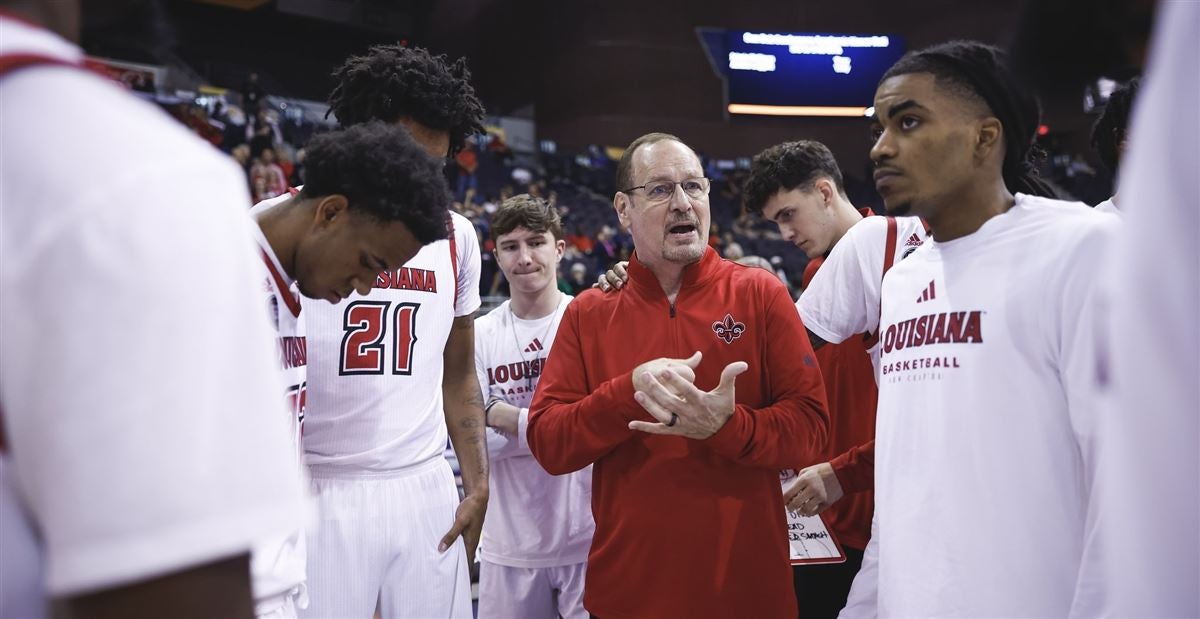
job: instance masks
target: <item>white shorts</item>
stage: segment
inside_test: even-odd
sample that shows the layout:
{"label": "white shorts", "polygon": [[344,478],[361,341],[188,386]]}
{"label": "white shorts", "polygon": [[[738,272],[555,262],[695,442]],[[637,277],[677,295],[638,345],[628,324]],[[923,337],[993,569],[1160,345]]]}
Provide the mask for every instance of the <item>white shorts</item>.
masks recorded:
{"label": "white shorts", "polygon": [[565,619],[588,619],[589,613],[584,609],[582,601],[586,568],[586,562],[565,566],[538,568],[512,567],[481,561],[478,619],[554,619],[559,616]]}
{"label": "white shorts", "polygon": [[444,554],[437,551],[441,539],[452,526],[460,497],[448,463],[440,456],[400,471],[336,473],[314,466],[310,472],[318,506],[318,523],[308,537],[308,608],[299,612],[304,619],[371,619],[378,605],[382,618],[472,619],[472,609],[468,566],[463,542],[460,537]]}

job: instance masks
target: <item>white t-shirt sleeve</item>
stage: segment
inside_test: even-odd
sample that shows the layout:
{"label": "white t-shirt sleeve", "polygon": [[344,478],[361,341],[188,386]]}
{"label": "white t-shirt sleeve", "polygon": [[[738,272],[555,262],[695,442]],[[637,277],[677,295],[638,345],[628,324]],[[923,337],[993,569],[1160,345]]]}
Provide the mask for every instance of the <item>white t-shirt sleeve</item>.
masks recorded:
{"label": "white t-shirt sleeve", "polygon": [[[489,343],[492,336],[491,319],[489,314],[476,319],[474,332],[475,336],[475,364],[477,378],[485,407],[491,398],[487,373],[487,355],[490,350]],[[489,426],[486,430],[487,447],[490,460],[495,460],[500,458],[517,443]]]}
{"label": "white t-shirt sleeve", "polygon": [[805,327],[828,343],[839,343],[857,334],[874,331],[878,328],[880,309],[880,292],[887,234],[887,217],[867,217],[850,228],[835,246],[796,303]]}
{"label": "white t-shirt sleeve", "polygon": [[479,242],[474,226],[464,217],[452,212],[451,216],[454,224],[455,246],[457,253],[457,265],[455,315],[459,317],[473,314],[481,305],[480,292],[481,260]]}
{"label": "white t-shirt sleeve", "polygon": [[260,265],[246,212],[249,200],[240,171],[223,159],[190,153],[175,163],[151,163],[106,186],[86,186],[73,204],[60,204],[39,218],[21,218],[38,232],[23,239],[6,234],[0,274],[6,294],[0,300],[4,417],[18,489],[38,524],[44,543],[47,589],[55,596],[111,587],[196,566],[248,551],[255,540],[302,527],[306,510],[301,473],[291,450],[272,330],[262,303]]}

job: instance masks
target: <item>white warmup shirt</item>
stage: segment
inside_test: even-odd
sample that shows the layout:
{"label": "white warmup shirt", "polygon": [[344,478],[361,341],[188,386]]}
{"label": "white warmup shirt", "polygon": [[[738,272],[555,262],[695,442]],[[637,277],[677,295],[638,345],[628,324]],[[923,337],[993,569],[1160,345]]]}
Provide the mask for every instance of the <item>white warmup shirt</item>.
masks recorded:
{"label": "white warmup shirt", "polygon": [[480,259],[478,240],[472,223],[453,212],[453,240],[438,241],[422,248],[413,259],[396,271],[381,273],[368,296],[354,295],[337,304],[303,298],[309,355],[308,390],[304,445],[308,465],[328,469],[382,471],[398,469],[443,456],[448,438],[444,415],[442,387],[444,352],[454,318],[472,314],[480,306],[479,287]]}
{"label": "white warmup shirt", "polygon": [[1085,564],[1073,614],[1083,617],[1200,617],[1200,377],[1200,157],[1195,146],[1200,133],[1196,104],[1200,97],[1196,66],[1200,42],[1200,2],[1165,0],[1159,3],[1147,71],[1131,116],[1130,147],[1123,161],[1120,182],[1124,233],[1097,267],[1109,316],[1101,331],[1103,356],[1098,372],[1102,429]]}
{"label": "white warmup shirt", "polygon": [[1070,609],[1083,546],[1084,514],[1091,476],[1091,437],[1096,416],[1090,401],[1094,365],[1093,308],[1096,266],[1115,238],[1117,219],[1080,204],[1017,195],[1015,207],[990,219],[974,234],[941,244],[932,240],[890,270],[884,280],[880,338],[881,368],[876,437],[876,507],[872,538],[843,616],[937,617],[941,616],[1064,617]]}
{"label": "white warmup shirt", "polygon": [[[277,338],[278,364],[283,380],[283,397],[294,466],[303,471],[301,442],[306,396],[306,347],[303,317],[295,282],[286,273],[262,231],[256,225],[254,230],[262,255],[261,277],[264,306],[276,329]],[[253,548],[251,568],[254,597],[258,602],[257,611],[260,615],[272,611],[283,602],[283,596],[299,588],[306,579],[306,555],[304,530],[299,529],[263,540]],[[256,218],[273,205],[260,203],[251,210],[252,217]],[[299,601],[301,608],[307,603],[301,594]]]}
{"label": "white warmup shirt", "polygon": [[[835,245],[796,304],[805,327],[827,342],[836,344],[863,333],[877,333],[880,313],[880,294],[888,247],[889,217],[871,216],[864,218],[851,227]],[[927,236],[924,222],[919,217],[895,217],[896,235],[890,263],[894,266],[924,244]],[[868,349],[878,372],[878,344]]]}
{"label": "white warmup shirt", "polygon": [[490,461],[490,496],[480,549],[480,557],[490,563],[512,567],[537,568],[571,565],[586,562],[595,526],[591,511],[591,466],[564,476],[550,476],[533,457],[526,439],[528,408],[563,314],[572,297],[564,294],[554,313],[540,319],[526,320],[515,317],[508,301],[475,321],[476,370],[485,401],[496,397],[520,409],[517,435],[510,438],[488,427],[488,446]]}
{"label": "white warmup shirt", "polygon": [[[236,165],[152,105],[140,101],[101,77],[67,67],[34,67],[0,77],[0,128],[5,156],[0,161],[0,400],[15,488],[40,533],[48,594],[60,597],[119,586],[248,552],[254,540],[301,526],[305,502],[301,476],[291,456],[272,331],[262,307],[259,254],[253,239],[244,174]],[[37,53],[78,62],[82,51],[56,35],[0,16],[0,54]],[[0,579],[26,568],[12,564],[6,549]]]}
{"label": "white warmup shirt", "polygon": [[1099,203],[1094,207],[1096,211],[1111,214],[1120,214],[1120,211],[1117,207],[1113,199],[1109,198]]}

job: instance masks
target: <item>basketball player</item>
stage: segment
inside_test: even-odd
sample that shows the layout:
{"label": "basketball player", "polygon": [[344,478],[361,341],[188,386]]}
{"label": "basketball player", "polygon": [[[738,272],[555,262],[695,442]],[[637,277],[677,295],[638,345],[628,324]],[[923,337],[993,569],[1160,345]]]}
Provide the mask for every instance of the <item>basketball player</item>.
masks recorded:
{"label": "basketball player", "polygon": [[[320,519],[308,539],[310,607],[300,614],[306,617],[370,617],[379,604],[383,617],[469,617],[472,611],[468,567],[479,539],[488,497],[486,433],[478,383],[475,376],[473,314],[479,305],[479,244],[471,222],[453,213],[446,223],[450,238],[425,246],[403,267],[380,272],[367,292],[332,304],[304,300],[308,350],[308,395],[304,446],[320,509]],[[363,57],[352,57],[334,73],[338,83],[330,97],[331,111],[345,127],[373,120],[404,126],[429,155],[442,159],[461,148],[467,135],[482,131],[482,108],[471,87],[464,61],[448,64],[443,57],[399,46],[376,46]],[[443,455],[448,435],[460,460],[466,498],[460,503],[454,477]]]}
{"label": "basketball player", "polygon": [[[248,553],[256,540],[298,529],[307,510],[301,478],[288,443],[271,331],[261,305],[258,256],[245,213],[249,200],[243,174],[235,165],[152,105],[131,97],[125,89],[82,68],[83,52],[77,45],[84,8],[75,0],[4,2],[0,20],[0,128],[5,156],[0,160],[0,443],[0,617],[40,617],[47,612],[45,597],[55,598],[55,613],[75,617],[252,617]],[[121,11],[127,2],[87,3],[87,12]],[[64,182],[62,170],[71,169],[72,182]]]}
{"label": "basketball player", "polygon": [[481,545],[479,608],[480,618],[585,619],[589,616],[582,603],[586,561],[595,525],[591,513],[591,466],[563,476],[549,476],[533,457],[526,439],[530,401],[565,309],[573,297],[557,290],[558,265],[566,248],[557,211],[544,200],[524,194],[505,200],[490,221],[497,262],[510,285],[511,299],[476,321],[476,372],[485,397],[491,467],[490,502]]}
{"label": "basketball player", "polygon": [[[798,604],[804,617],[835,617],[843,606],[869,538],[872,512],[873,467],[835,467],[830,461],[849,460],[845,453],[873,440],[877,388],[869,350],[877,350],[875,333],[878,317],[878,289],[887,266],[922,244],[927,234],[919,218],[873,218],[870,208],[856,209],[845,195],[841,172],[832,154],[822,143],[796,140],[768,148],[754,158],[744,189],[745,209],[777,224],[783,238],[805,252],[810,259],[806,272],[805,291],[797,306],[814,342],[831,413],[831,436],[820,464],[803,469],[785,494],[785,500],[801,494],[806,515],[823,511],[844,494],[850,495],[828,510],[827,519],[846,552],[847,561],[839,564],[794,566],[793,571]],[[859,244],[866,255],[849,269],[839,269],[817,285],[811,285],[812,273],[819,273],[826,256],[850,234],[873,239]],[[847,324],[858,317],[857,331],[848,331]]]}
{"label": "basketball player", "polygon": [[[402,128],[374,122],[315,137],[307,147],[305,189],[256,206],[250,213],[256,218],[266,271],[264,276],[271,316],[276,325],[296,462],[300,464],[302,427],[306,397],[305,370],[307,355],[300,301],[293,291],[293,286],[307,297],[336,302],[356,291],[367,291],[381,270],[395,270],[409,260],[424,245],[446,237],[447,190],[437,161],[428,157]],[[304,532],[299,530],[284,538],[270,540],[256,548],[251,560],[258,617],[292,617],[306,605]]]}
{"label": "basketball player", "polygon": [[932,239],[888,272],[882,289],[880,379],[876,449],[876,506],[872,538],[843,616],[1065,616],[1070,610],[1079,572],[1086,501],[1092,469],[1090,435],[1094,425],[1091,391],[1094,267],[1113,238],[1115,219],[1082,206],[1011,192],[1009,188],[1041,186],[1025,162],[1039,121],[1037,102],[1009,73],[1002,52],[975,42],[951,42],[906,55],[885,73],[876,92],[871,157],[876,166],[875,183],[890,213],[919,215],[931,225]]}
{"label": "basketball player", "polygon": [[[1119,172],[1120,162],[1127,148],[1128,138],[1128,123],[1133,103],[1137,95],[1139,80],[1134,78],[1113,90],[1099,117],[1093,126],[1091,137],[1092,146],[1104,165],[1114,175],[1114,183]],[[1103,212],[1118,213],[1116,187],[1114,187],[1114,196],[1096,205],[1096,209]]]}

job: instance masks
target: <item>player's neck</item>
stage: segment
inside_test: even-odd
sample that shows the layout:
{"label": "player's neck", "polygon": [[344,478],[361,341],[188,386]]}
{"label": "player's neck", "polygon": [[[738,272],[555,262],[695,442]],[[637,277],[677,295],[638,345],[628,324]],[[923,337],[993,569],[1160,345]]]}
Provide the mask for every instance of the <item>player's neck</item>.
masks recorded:
{"label": "player's neck", "polygon": [[290,214],[295,213],[297,209],[285,207],[297,199],[293,198],[286,203],[278,205],[265,211],[258,216],[256,221],[281,267],[290,279],[295,279],[295,248],[303,230],[302,226],[305,222],[299,217],[289,217]]}
{"label": "player's neck", "polygon": [[510,300],[510,310],[518,318],[525,320],[534,320],[542,318],[551,314],[556,310],[561,299],[561,293],[553,282],[537,293],[523,293],[515,290]]}
{"label": "player's neck", "polygon": [[839,195],[835,200],[836,207],[835,214],[835,235],[830,246],[831,248],[836,245],[849,230],[853,226],[863,219],[863,216],[853,204]]}
{"label": "player's neck", "polygon": [[970,235],[979,230],[989,219],[1005,212],[1015,204],[1014,198],[1000,177],[996,182],[967,184],[958,195],[947,196],[938,212],[927,220],[930,225],[933,238],[939,242],[947,242]]}

